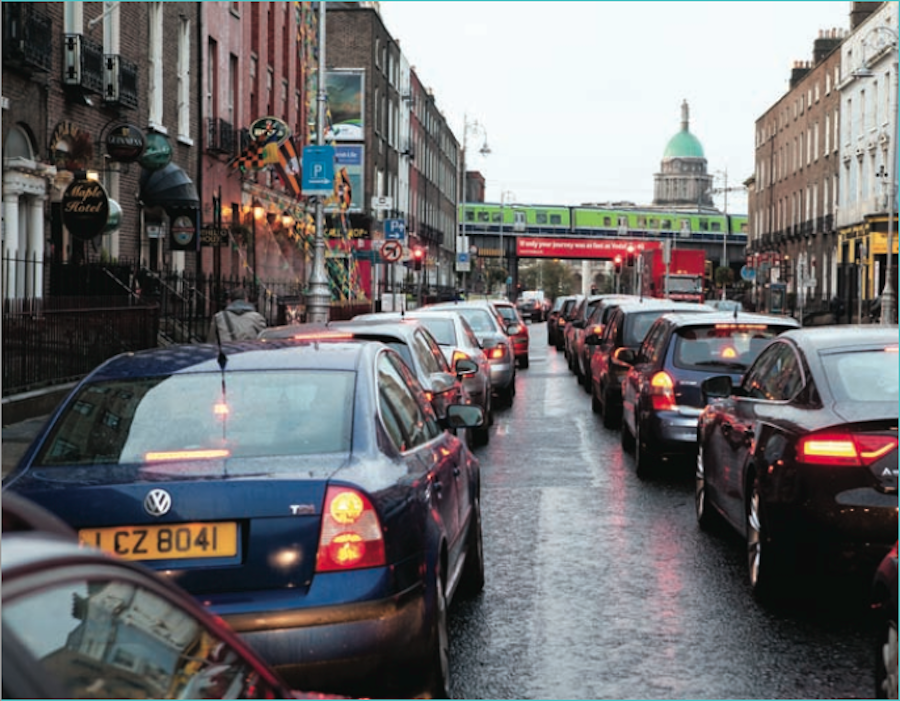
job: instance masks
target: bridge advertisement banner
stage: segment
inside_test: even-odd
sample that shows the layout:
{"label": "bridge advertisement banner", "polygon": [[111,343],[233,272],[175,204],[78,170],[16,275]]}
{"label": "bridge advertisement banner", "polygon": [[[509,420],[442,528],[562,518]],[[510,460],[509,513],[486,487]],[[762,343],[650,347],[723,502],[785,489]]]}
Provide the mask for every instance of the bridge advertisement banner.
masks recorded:
{"label": "bridge advertisement banner", "polygon": [[661,248],[662,242],[658,241],[611,239],[574,239],[517,237],[516,242],[516,252],[519,257],[559,258],[582,259],[612,259],[618,255],[624,257],[629,254],[639,254],[644,251]]}

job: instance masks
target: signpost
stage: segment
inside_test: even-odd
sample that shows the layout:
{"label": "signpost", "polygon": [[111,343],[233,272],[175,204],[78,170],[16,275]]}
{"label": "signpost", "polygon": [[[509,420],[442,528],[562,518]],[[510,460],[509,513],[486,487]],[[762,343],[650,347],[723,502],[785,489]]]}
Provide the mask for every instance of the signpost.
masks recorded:
{"label": "signpost", "polygon": [[401,219],[388,219],[384,221],[384,238],[387,240],[403,241],[405,238],[405,221]]}
{"label": "signpost", "polygon": [[302,173],[301,194],[309,196],[330,196],[334,190],[334,146],[307,146],[303,148],[302,163]]}
{"label": "signpost", "polygon": [[387,240],[381,247],[380,254],[383,259],[388,262],[395,262],[399,260],[402,255],[403,247],[397,240]]}

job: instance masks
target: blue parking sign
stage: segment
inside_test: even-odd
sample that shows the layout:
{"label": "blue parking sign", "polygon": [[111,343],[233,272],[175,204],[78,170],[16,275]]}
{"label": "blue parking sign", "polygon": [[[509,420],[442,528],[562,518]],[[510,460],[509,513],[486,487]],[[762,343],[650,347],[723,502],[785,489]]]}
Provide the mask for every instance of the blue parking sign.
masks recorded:
{"label": "blue parking sign", "polygon": [[401,219],[388,219],[384,221],[384,235],[386,240],[397,240],[401,241],[405,239],[405,221]]}
{"label": "blue parking sign", "polygon": [[333,146],[308,146],[303,148],[302,161],[302,176],[301,191],[303,195],[329,195],[333,193],[334,187],[334,161],[335,155]]}

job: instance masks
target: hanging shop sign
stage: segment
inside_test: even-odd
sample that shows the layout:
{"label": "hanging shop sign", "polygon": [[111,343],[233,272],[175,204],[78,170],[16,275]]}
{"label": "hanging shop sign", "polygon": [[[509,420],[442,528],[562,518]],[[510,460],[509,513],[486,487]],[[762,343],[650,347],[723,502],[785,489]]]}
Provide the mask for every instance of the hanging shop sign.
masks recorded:
{"label": "hanging shop sign", "polygon": [[107,153],[113,161],[122,162],[133,162],[140,158],[145,146],[145,136],[139,128],[130,124],[120,124],[112,127],[105,140]]}
{"label": "hanging shop sign", "polygon": [[196,251],[198,248],[198,238],[197,234],[198,230],[197,222],[199,210],[189,209],[184,209],[178,211],[172,219],[170,229],[170,246],[171,250],[182,251]]}
{"label": "hanging shop sign", "polygon": [[102,185],[97,181],[86,179],[76,179],[70,183],[63,195],[62,202],[62,217],[63,223],[73,237],[82,240],[89,240],[104,232],[109,220],[110,204],[108,196]]}
{"label": "hanging shop sign", "polygon": [[273,116],[265,116],[254,121],[249,128],[251,139],[255,141],[261,141],[264,143],[275,143],[280,146],[286,141],[291,132],[287,124],[282,120]]}
{"label": "hanging shop sign", "polygon": [[165,135],[155,132],[151,132],[146,136],[143,154],[139,157],[139,162],[141,166],[148,170],[158,170],[165,167],[171,162],[173,154],[172,146],[168,139]]}

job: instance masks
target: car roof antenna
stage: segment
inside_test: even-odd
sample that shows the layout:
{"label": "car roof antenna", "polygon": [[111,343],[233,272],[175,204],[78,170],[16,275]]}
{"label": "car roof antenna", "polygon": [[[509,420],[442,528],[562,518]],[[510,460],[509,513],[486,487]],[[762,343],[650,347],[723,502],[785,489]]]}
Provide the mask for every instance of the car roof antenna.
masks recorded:
{"label": "car roof antenna", "polygon": [[224,352],[222,346],[219,327],[217,323],[215,324],[216,332],[216,339],[218,350],[217,362],[220,368],[223,372],[227,363],[227,357]]}

